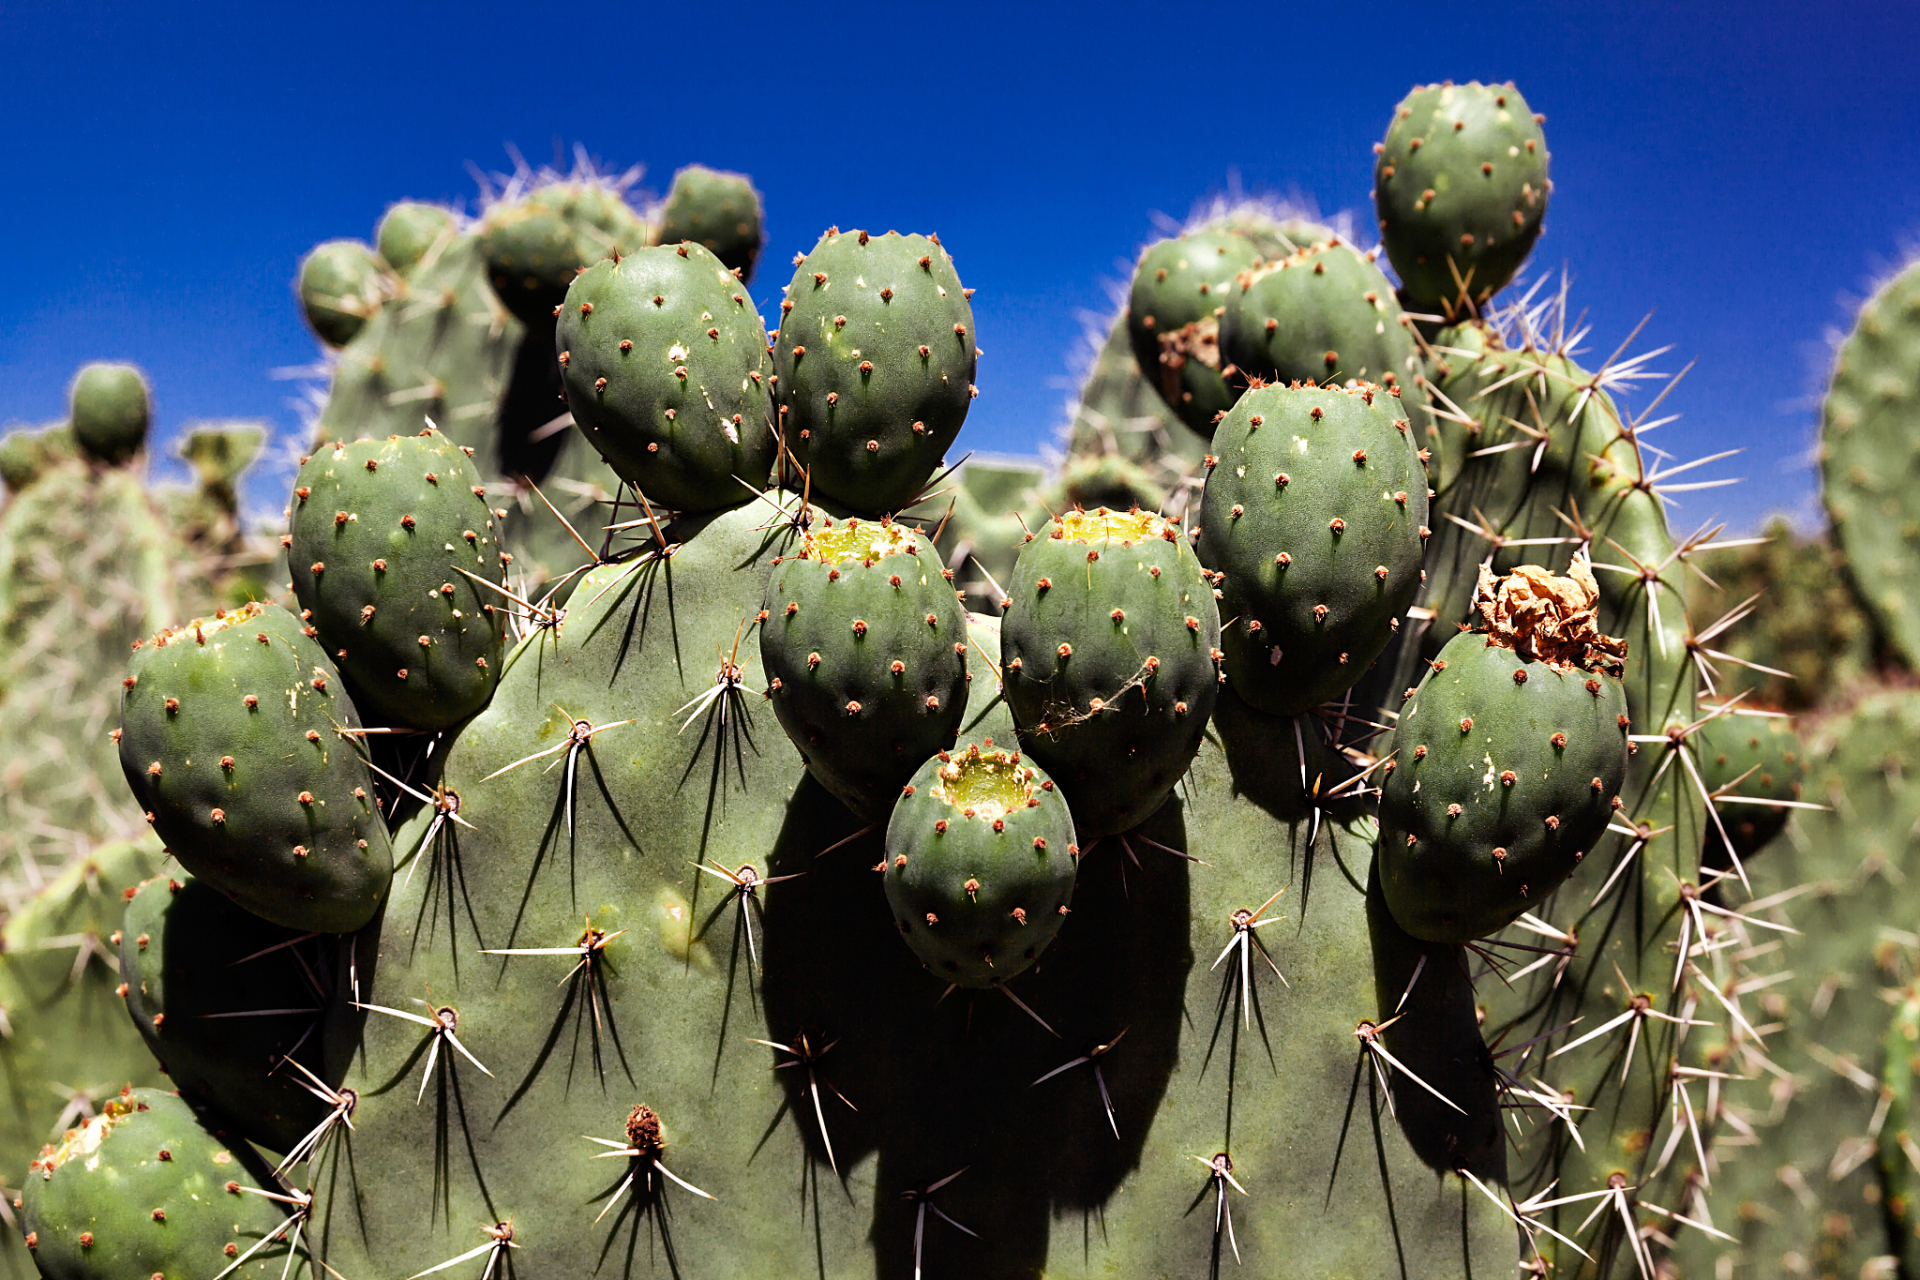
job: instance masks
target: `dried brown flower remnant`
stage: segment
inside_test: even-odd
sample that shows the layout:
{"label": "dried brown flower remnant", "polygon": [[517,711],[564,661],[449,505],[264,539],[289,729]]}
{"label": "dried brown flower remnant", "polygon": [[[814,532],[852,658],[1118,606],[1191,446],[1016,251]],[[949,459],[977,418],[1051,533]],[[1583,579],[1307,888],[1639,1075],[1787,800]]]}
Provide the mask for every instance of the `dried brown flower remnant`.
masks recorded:
{"label": "dried brown flower remnant", "polygon": [[1544,662],[1550,669],[1563,674],[1576,668],[1620,676],[1627,650],[1626,641],[1602,634],[1597,619],[1598,586],[1585,552],[1575,557],[1565,578],[1537,566],[1523,565],[1501,580],[1482,564],[1473,605],[1487,629],[1488,644],[1512,649],[1523,657]]}

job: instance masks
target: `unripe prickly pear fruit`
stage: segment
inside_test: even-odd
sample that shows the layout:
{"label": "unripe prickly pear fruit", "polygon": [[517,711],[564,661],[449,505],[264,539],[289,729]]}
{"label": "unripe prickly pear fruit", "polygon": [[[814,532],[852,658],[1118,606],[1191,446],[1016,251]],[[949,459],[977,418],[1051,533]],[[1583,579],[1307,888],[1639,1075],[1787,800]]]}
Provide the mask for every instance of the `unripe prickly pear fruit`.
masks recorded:
{"label": "unripe prickly pear fruit", "polygon": [[778,448],[771,425],[765,329],[745,288],[708,250],[696,243],[652,248],[596,264],[576,277],[561,311],[557,337],[568,405],[576,424],[615,471],[657,504],[679,511],[707,511],[735,505],[766,484]]}
{"label": "unripe prickly pear fruit", "polygon": [[1143,378],[1154,387],[1179,419],[1192,429],[1210,437],[1219,414],[1231,406],[1238,389],[1223,377],[1219,316],[1233,290],[1234,277],[1254,265],[1259,255],[1254,243],[1231,227],[1206,227],[1178,237],[1159,241],[1145,250],[1135,270],[1129,296],[1127,322],[1129,340]]}
{"label": "unripe prickly pear fruit", "polygon": [[1069,808],[1049,778],[1016,752],[994,749],[991,742],[936,756],[923,764],[893,811],[886,838],[885,891],[896,925],[911,948],[940,980],[977,989],[1001,983],[1028,968],[1058,932],[1072,899],[1078,852]]}
{"label": "unripe prickly pear fruit", "polygon": [[677,172],[660,215],[659,243],[667,246],[690,240],[704,245],[745,283],[751,280],[756,261],[764,242],[762,198],[747,176],[692,165]]}
{"label": "unripe prickly pear fruit", "polygon": [[634,253],[653,242],[652,230],[614,189],[589,182],[555,182],[535,189],[520,200],[501,203],[488,210],[481,224],[481,244],[491,286],[507,309],[529,324],[546,317],[563,301],[578,271],[603,259]]}
{"label": "unripe prickly pear fruit", "polygon": [[1737,709],[1701,725],[1691,736],[1704,785],[1716,798],[1717,826],[1711,817],[1704,825],[1703,868],[1731,871],[1729,849],[1743,861],[1761,850],[1784,830],[1795,802],[1800,801],[1805,769],[1803,746],[1785,714]]}
{"label": "unripe prickly pear fruit", "polygon": [[1498,582],[1483,568],[1475,603],[1483,630],[1462,632],[1446,645],[1399,715],[1381,795],[1379,863],[1386,901],[1403,930],[1428,942],[1462,943],[1489,935],[1540,904],[1567,878],[1607,828],[1626,769],[1629,724],[1621,672],[1625,643],[1599,633],[1596,608],[1600,593],[1583,556],[1563,579],[1529,565]]}
{"label": "unripe prickly pear fruit", "polygon": [[899,522],[850,519],[835,522],[817,511],[797,553],[776,561],[769,577],[759,640],[776,717],[820,783],[867,821],[884,821],[920,761],[955,744],[967,701],[966,616],[929,540]]}
{"label": "unripe prickly pear fruit", "polygon": [[77,446],[70,427],[61,425],[37,430],[16,428],[0,438],[0,481],[14,494],[28,487],[50,468],[77,455]]}
{"label": "unripe prickly pear fruit", "polygon": [[942,460],[970,408],[977,355],[972,309],[949,256],[933,237],[830,230],[799,263],[787,291],[773,357],[783,437],[794,461],[810,478],[813,491],[859,511],[891,513],[913,503]]}
{"label": "unripe prickly pear fruit", "polygon": [[297,286],[303,313],[310,327],[323,342],[338,349],[352,340],[383,303],[382,268],[370,249],[359,241],[341,239],[321,242],[301,262]]}
{"label": "unripe prickly pear fruit", "polygon": [[1026,756],[1048,772],[1066,795],[1081,846],[1136,826],[1159,808],[1198,750],[1218,692],[1219,618],[1209,581],[1176,523],[1149,512],[1072,511],[1052,521],[1019,552],[1002,627],[1003,686]]}
{"label": "unripe prickly pear fruit", "polygon": [[102,362],[82,366],[70,389],[70,424],[75,441],[87,456],[113,466],[129,460],[143,448],[151,421],[150,397],[143,373],[134,365]]}
{"label": "unripe prickly pear fruit", "polygon": [[403,201],[390,206],[377,226],[375,245],[380,257],[395,274],[406,278],[438,241],[450,242],[457,229],[452,212],[440,206],[412,201]]}
{"label": "unripe prickly pear fruit", "polygon": [[[256,1173],[222,1139],[207,1131],[185,1102],[170,1093],[144,1089],[126,1091],[41,1154],[27,1173],[21,1207],[23,1232],[41,1275],[49,1280],[116,1280],[210,1276],[226,1273],[239,1257],[282,1226],[284,1217],[276,1202],[257,1193]],[[285,1232],[230,1274],[252,1280],[279,1275],[286,1261]]]}
{"label": "unripe prickly pear fruit", "polygon": [[1404,416],[1424,419],[1425,399],[1417,350],[1391,286],[1374,261],[1378,251],[1363,253],[1336,238],[1307,246],[1278,261],[1258,263],[1240,272],[1222,295],[1218,330],[1221,361],[1233,370],[1236,386],[1252,378],[1272,383],[1364,381],[1400,389]]}
{"label": "unripe prickly pear fruit", "polygon": [[1376,157],[1374,194],[1383,243],[1410,307],[1456,316],[1478,307],[1512,280],[1539,235],[1551,187],[1542,123],[1513,85],[1441,84],[1415,88],[1399,105]]}
{"label": "unripe prickly pear fruit", "polygon": [[430,427],[418,435],[326,445],[305,461],[297,477],[290,515],[289,565],[294,589],[324,649],[353,687],[357,706],[383,723],[433,730],[458,723],[485,706],[498,679],[504,653],[506,598],[494,589],[504,584],[505,569],[497,518],[486,502],[479,474],[466,450]]}
{"label": "unripe prickly pear fruit", "polygon": [[253,603],[161,633],[135,651],[124,684],[119,755],[130,789],[179,863],[254,913],[274,923],[302,931],[351,932],[371,920],[384,896],[393,866],[387,828],[372,803],[369,776],[353,734],[361,723],[336,670],[298,618],[276,605]]}
{"label": "unripe prickly pear fruit", "polygon": [[1293,715],[1337,696],[1356,683],[1392,637],[1419,587],[1428,509],[1425,471],[1411,441],[1399,397],[1387,389],[1367,384],[1345,387],[1304,385],[1255,387],[1222,420],[1213,440],[1198,549],[1200,562],[1217,575],[1226,676],[1243,701],[1272,715]]}

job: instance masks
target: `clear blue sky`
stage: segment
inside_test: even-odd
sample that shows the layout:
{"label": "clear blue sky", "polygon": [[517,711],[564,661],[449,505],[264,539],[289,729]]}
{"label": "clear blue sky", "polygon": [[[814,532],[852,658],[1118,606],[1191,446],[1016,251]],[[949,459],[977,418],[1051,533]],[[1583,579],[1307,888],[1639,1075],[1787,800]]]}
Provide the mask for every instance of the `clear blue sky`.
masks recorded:
{"label": "clear blue sky", "polygon": [[1087,312],[1099,312],[1154,224],[1228,188],[1303,197],[1327,211],[1367,208],[1373,144],[1405,90],[1428,79],[1513,79],[1547,121],[1556,190],[1535,265],[1570,269],[1600,358],[1651,310],[1642,345],[1675,345],[1659,368],[1699,362],[1667,404],[1684,413],[1667,446],[1686,457],[1744,445],[1747,454],[1707,474],[1748,476],[1746,485],[1689,497],[1680,524],[1718,513],[1742,526],[1777,508],[1811,509],[1816,480],[1806,464],[1828,335],[1920,230],[1918,5],[1894,4],[1314,5],[635,5],[96,3],[8,0],[0,9],[0,105],[10,189],[0,215],[0,420],[56,418],[72,368],[87,358],[134,359],[151,372],[162,431],[199,417],[268,417],[290,438],[299,418],[274,370],[315,358],[290,288],[300,255],[321,238],[368,235],[386,204],[404,197],[474,203],[468,164],[501,171],[511,143],[537,163],[579,145],[614,168],[643,163],[656,190],[689,161],[749,171],[767,198],[770,245],[753,293],[770,315],[789,260],[829,224],[939,232],[975,296],[982,391],[961,441],[973,448],[1029,453],[1058,427]]}

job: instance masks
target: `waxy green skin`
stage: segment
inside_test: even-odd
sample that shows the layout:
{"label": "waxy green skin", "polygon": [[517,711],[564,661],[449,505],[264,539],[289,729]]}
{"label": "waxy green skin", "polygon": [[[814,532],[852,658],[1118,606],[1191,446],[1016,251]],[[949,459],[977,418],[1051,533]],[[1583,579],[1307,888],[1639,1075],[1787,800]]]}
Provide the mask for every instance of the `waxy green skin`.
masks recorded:
{"label": "waxy green skin", "polygon": [[1538,237],[1551,188],[1548,154],[1541,128],[1525,100],[1513,86],[1473,84],[1416,87],[1398,106],[1376,160],[1374,194],[1382,240],[1409,306],[1451,314],[1460,309],[1463,287],[1468,302],[1480,305],[1511,281]]}
{"label": "waxy green skin", "polygon": [[1002,620],[1003,678],[1024,754],[1051,774],[1067,799],[1081,846],[1136,826],[1162,804],[1199,749],[1219,688],[1219,617],[1210,585],[1175,523],[1158,521],[1161,529],[1137,540],[1056,536],[1063,526],[1056,520],[1023,547],[1008,585],[1010,602]]}
{"label": "waxy green skin", "polygon": [[1219,331],[1221,361],[1235,368],[1234,385],[1244,385],[1250,377],[1277,383],[1356,380],[1400,387],[1404,404],[1399,416],[1414,418],[1424,430],[1426,405],[1418,351],[1388,280],[1375,263],[1377,252],[1363,253],[1336,238],[1300,250],[1275,262],[1260,263],[1240,273],[1223,295]]}
{"label": "waxy green skin", "polygon": [[473,579],[504,586],[507,559],[501,552],[499,522],[482,493],[480,475],[464,449],[431,429],[415,435],[321,447],[300,469],[291,508],[288,562],[294,590],[323,648],[352,686],[357,707],[378,723],[433,730],[459,723],[485,705],[497,681],[505,649],[506,598]]}
{"label": "waxy green skin", "polygon": [[758,641],[775,716],[817,780],[864,819],[884,822],[905,784],[928,756],[954,745],[967,705],[966,616],[931,544],[919,533],[904,529],[917,551],[841,560],[789,554],[771,568]]}
{"label": "waxy green skin", "polygon": [[318,245],[302,260],[297,285],[302,311],[310,327],[328,347],[342,347],[360,332],[370,316],[380,308],[383,300],[381,264],[367,246],[354,240],[328,240]]}
{"label": "waxy green skin", "polygon": [[[1058,788],[1048,786],[1048,775],[1013,752],[1014,767],[1032,770],[1037,805],[1013,808],[997,821],[984,813],[971,816],[934,793],[947,763],[938,755],[926,761],[912,776],[911,791],[896,802],[886,830],[885,891],[896,929],[929,970],[942,981],[974,988],[990,987],[1026,971],[1059,932],[1072,902],[1078,858],[1073,818]],[[951,754],[957,762],[966,747]]]}
{"label": "waxy green skin", "polygon": [[744,283],[749,282],[764,241],[764,215],[760,195],[745,175],[714,170],[694,164],[677,172],[660,215],[659,244],[672,245],[685,241],[698,242],[716,255]]}
{"label": "waxy green skin", "polygon": [[392,205],[382,217],[376,230],[375,247],[388,268],[402,277],[408,276],[436,243],[457,233],[458,228],[452,212],[440,206],[412,201],[403,201]]}
{"label": "waxy green skin", "polygon": [[522,199],[490,207],[479,230],[489,284],[506,308],[529,325],[563,301],[578,270],[601,260],[636,252],[653,243],[653,231],[615,190],[596,183],[564,181],[537,187]]}
{"label": "waxy green skin", "polygon": [[133,365],[101,362],[82,366],[70,389],[69,420],[75,441],[86,456],[113,466],[125,463],[143,448],[150,424],[150,398],[144,375]]}
{"label": "waxy green skin", "polygon": [[1877,1154],[1892,1244],[1909,1270],[1920,1261],[1920,1175],[1910,1153],[1920,1147],[1920,1136],[1914,1132],[1914,1080],[1920,1073],[1920,989],[1910,985],[1903,993],[1884,1035],[1881,1089],[1886,1109]]}
{"label": "waxy green skin", "polygon": [[334,939],[307,940],[302,933],[271,924],[246,911],[211,886],[178,870],[143,883],[127,904],[121,927],[118,960],[128,1015],[175,1089],[202,1112],[220,1117],[226,1132],[275,1152],[288,1151],[331,1109],[311,1091],[307,1077],[282,1060],[292,1055],[312,1074],[337,1085],[364,1017],[335,986]]}
{"label": "waxy green skin", "polygon": [[1696,732],[1695,750],[1703,782],[1710,792],[1746,799],[1787,802],[1773,805],[1725,801],[1718,806],[1719,826],[1708,821],[1702,865],[1729,870],[1728,846],[1742,861],[1760,851],[1783,832],[1792,813],[1792,804],[1800,801],[1805,772],[1804,749],[1791,721],[1782,716],[1742,714],[1737,710],[1707,722]]}
{"label": "waxy green skin", "polygon": [[278,606],[253,604],[217,619],[203,619],[145,644],[132,657],[122,703],[120,761],[137,804],[153,815],[152,827],[182,864],[257,915],[292,929],[330,933],[356,930],[375,915],[390,880],[392,861],[386,826],[372,805],[370,776],[349,731],[361,723],[335,668],[293,615]]}
{"label": "waxy green skin", "polygon": [[[49,1171],[32,1170],[25,1179],[21,1225],[34,1238],[33,1258],[44,1280],[139,1280],[204,1280],[222,1272],[235,1258],[224,1252],[230,1244],[241,1254],[279,1226],[284,1217],[275,1201],[228,1186],[258,1187],[255,1173],[227,1141],[209,1132],[179,1096],[142,1088],[110,1105],[129,1112],[115,1120],[94,1152],[77,1152]],[[269,1244],[231,1274],[253,1280],[279,1276],[285,1263],[284,1245]]]}
{"label": "waxy green skin", "polygon": [[1135,269],[1126,312],[1127,337],[1142,375],[1184,424],[1205,436],[1211,436],[1218,415],[1231,406],[1239,391],[1222,376],[1218,310],[1232,294],[1235,275],[1254,266],[1260,253],[1253,241],[1230,226],[1207,226],[1179,237],[1158,242],[1145,251]]}
{"label": "waxy green skin", "polygon": [[829,231],[801,261],[788,288],[773,354],[784,439],[795,464],[809,476],[813,491],[865,512],[895,512],[912,502],[938,467],[970,409],[977,357],[972,309],[949,255],[934,239],[917,235]]}
{"label": "waxy green skin", "polygon": [[580,274],[568,290],[557,333],[568,406],[579,429],[618,474],[645,494],[651,503],[678,511],[710,511],[736,505],[766,480],[777,452],[765,369],[767,361],[765,330],[744,287],[704,246],[684,245],[655,247],[596,264]]}
{"label": "waxy green skin", "polygon": [[1392,743],[1394,766],[1382,784],[1380,866],[1383,891],[1396,920],[1413,936],[1432,942],[1463,943],[1494,933],[1525,911],[1537,910],[1594,847],[1607,826],[1627,771],[1626,693],[1620,679],[1577,669],[1562,673],[1469,631],[1446,644],[1430,673],[1400,713]]}
{"label": "waxy green skin", "polygon": [[1272,386],[1247,392],[1222,421],[1214,437],[1198,547],[1200,563],[1225,576],[1219,583],[1225,670],[1241,699],[1272,715],[1292,715],[1335,697],[1358,681],[1389,641],[1419,587],[1427,516],[1426,479],[1397,398],[1384,390]]}

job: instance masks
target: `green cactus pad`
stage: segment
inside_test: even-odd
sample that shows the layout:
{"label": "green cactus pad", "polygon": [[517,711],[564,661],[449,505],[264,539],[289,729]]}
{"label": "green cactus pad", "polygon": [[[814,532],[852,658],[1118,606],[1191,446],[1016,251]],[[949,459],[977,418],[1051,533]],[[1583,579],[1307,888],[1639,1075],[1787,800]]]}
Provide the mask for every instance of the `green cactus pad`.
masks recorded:
{"label": "green cactus pad", "polygon": [[907,781],[928,756],[954,745],[967,705],[966,617],[929,541],[913,529],[892,521],[832,520],[817,512],[797,554],[776,560],[768,582],[759,642],[775,716],[820,783],[868,821],[884,821]]}
{"label": "green cactus pad", "polygon": [[655,503],[679,511],[708,511],[735,505],[766,484],[777,450],[771,424],[764,328],[744,287],[704,246],[683,244],[645,249],[613,261],[601,261],[582,273],[567,292],[558,331],[567,402],[577,425],[612,468]]}
{"label": "green cactus pad", "polygon": [[365,1015],[354,1010],[337,980],[344,969],[335,938],[314,939],[253,916],[203,881],[160,876],[143,883],[127,904],[119,935],[119,965],[127,1009],[136,1028],[178,1092],[204,1113],[219,1117],[232,1134],[276,1152],[289,1152],[331,1109],[313,1090],[312,1079],[338,1084]]}
{"label": "green cactus pad", "polygon": [[305,319],[318,337],[330,347],[342,347],[352,340],[384,302],[382,266],[367,245],[355,240],[328,240],[314,247],[302,261],[296,286]]}
{"label": "green cactus pad", "polygon": [[1920,1075],[1920,986],[1910,985],[1902,993],[1884,1037],[1881,1088],[1886,1110],[1877,1145],[1877,1155],[1892,1243],[1907,1271],[1920,1263],[1920,1160],[1920,1133],[1916,1133],[1914,1083]]}
{"label": "green cactus pad", "polygon": [[1243,270],[1224,293],[1219,324],[1220,358],[1232,369],[1236,386],[1253,379],[1274,383],[1363,381],[1399,388],[1403,402],[1402,416],[1414,417],[1424,428],[1424,390],[1416,346],[1388,280],[1374,263],[1377,251],[1363,253],[1337,238],[1302,248],[1290,256]]}
{"label": "green cactus pad", "polygon": [[1069,803],[1080,845],[1135,827],[1163,803],[1199,748],[1220,684],[1216,659],[1221,626],[1209,581],[1175,523],[1153,513],[1099,510],[1069,512],[1050,523],[1022,549],[1008,587],[1010,598],[1002,625],[1003,682],[1025,755],[1051,774]]}
{"label": "green cactus pad", "polygon": [[[246,1156],[206,1129],[180,1097],[155,1090],[128,1090],[38,1159],[27,1177],[21,1212],[29,1248],[44,1280],[196,1280],[222,1274],[254,1245],[281,1228],[285,1217],[273,1201],[262,1196]],[[278,1276],[286,1265],[285,1233],[229,1274],[252,1280]]]}
{"label": "green cactus pad", "polygon": [[564,181],[539,186],[520,199],[498,204],[486,211],[479,232],[490,284],[503,304],[524,322],[550,312],[564,300],[577,272],[603,259],[631,254],[653,243],[653,229],[627,205],[619,192],[596,183]]}
{"label": "green cactus pad", "polygon": [[1079,851],[1068,806],[1045,774],[1014,753],[973,744],[951,754],[944,752],[924,763],[895,807],[887,829],[884,884],[895,925],[913,950],[938,979],[967,987],[991,987],[1028,969],[1059,931],[1071,906]]}
{"label": "green cactus pad", "polygon": [[87,457],[112,465],[124,464],[144,447],[150,424],[151,412],[147,383],[141,371],[131,364],[93,363],[82,367],[71,386],[69,400],[70,425],[76,442]]}
{"label": "green cactus pad", "polygon": [[391,271],[402,277],[407,277],[435,244],[456,234],[458,229],[453,212],[440,206],[419,202],[403,201],[390,206],[379,222],[376,232],[375,245],[380,257]]}
{"label": "green cactus pad", "polygon": [[1821,451],[1824,497],[1836,542],[1847,558],[1848,577],[1875,622],[1911,666],[1920,663],[1920,591],[1915,588],[1920,521],[1910,505],[1920,461],[1913,448],[1913,422],[1920,399],[1920,263],[1888,280],[1861,308],[1857,322],[1838,352],[1823,410]]}
{"label": "green cactus pad", "polygon": [[1352,388],[1303,386],[1255,388],[1240,399],[1215,432],[1198,549],[1199,559],[1218,576],[1226,675],[1244,701],[1273,715],[1293,715],[1336,696],[1357,682],[1391,639],[1419,587],[1427,516],[1426,476],[1409,435],[1397,395],[1362,383]]}
{"label": "green cactus pad", "polygon": [[749,282],[764,241],[762,198],[746,175],[713,170],[697,164],[677,171],[660,214],[659,243],[667,246],[689,241],[702,244],[745,283]]}
{"label": "green cactus pad", "polygon": [[1724,871],[1731,870],[1729,850],[1743,861],[1762,850],[1783,832],[1801,795],[1805,772],[1803,747],[1791,721],[1782,714],[1746,710],[1744,705],[1701,726],[1693,743],[1704,785],[1714,795],[1719,824],[1708,821],[1702,867]]}
{"label": "green cactus pad", "polygon": [[1380,866],[1385,898],[1402,928],[1426,941],[1461,944],[1490,934],[1543,903],[1579,864],[1606,830],[1626,775],[1628,715],[1619,659],[1624,646],[1598,632],[1594,609],[1599,593],[1583,562],[1577,562],[1571,579],[1556,579],[1542,571],[1524,571],[1495,586],[1485,574],[1480,598],[1487,630],[1462,632],[1447,644],[1401,712],[1392,742],[1393,759],[1382,787]]}
{"label": "green cactus pad", "polygon": [[1181,236],[1157,242],[1144,251],[1135,269],[1126,314],[1127,334],[1141,374],[1185,425],[1210,438],[1219,415],[1231,406],[1237,392],[1222,375],[1219,311],[1233,290],[1233,278],[1256,263],[1260,253],[1252,241],[1232,227],[1210,225]]}
{"label": "green cactus pad", "polygon": [[935,237],[830,230],[799,263],[786,293],[773,358],[785,445],[815,491],[861,512],[896,512],[915,500],[946,454],[970,407],[977,358],[973,313],[950,257]]}
{"label": "green cactus pad", "polygon": [[296,478],[288,559],[294,589],[322,646],[352,686],[357,706],[381,723],[430,730],[456,724],[484,706],[496,683],[504,651],[506,598],[493,587],[503,586],[507,556],[500,549],[499,519],[489,506],[468,452],[431,428],[419,434],[324,447],[307,459]]}
{"label": "green cactus pad", "polygon": [[373,806],[366,769],[351,731],[361,723],[333,665],[292,614],[277,606],[253,604],[159,634],[133,654],[122,702],[120,761],[134,796],[180,863],[256,914],[291,929],[346,933],[366,923],[379,907],[392,871],[387,829]]}
{"label": "green cactus pad", "polygon": [[1398,106],[1383,143],[1376,150],[1374,195],[1383,243],[1410,306],[1452,314],[1478,307],[1512,280],[1539,235],[1552,184],[1541,122],[1514,86],[1472,84],[1416,87]]}

